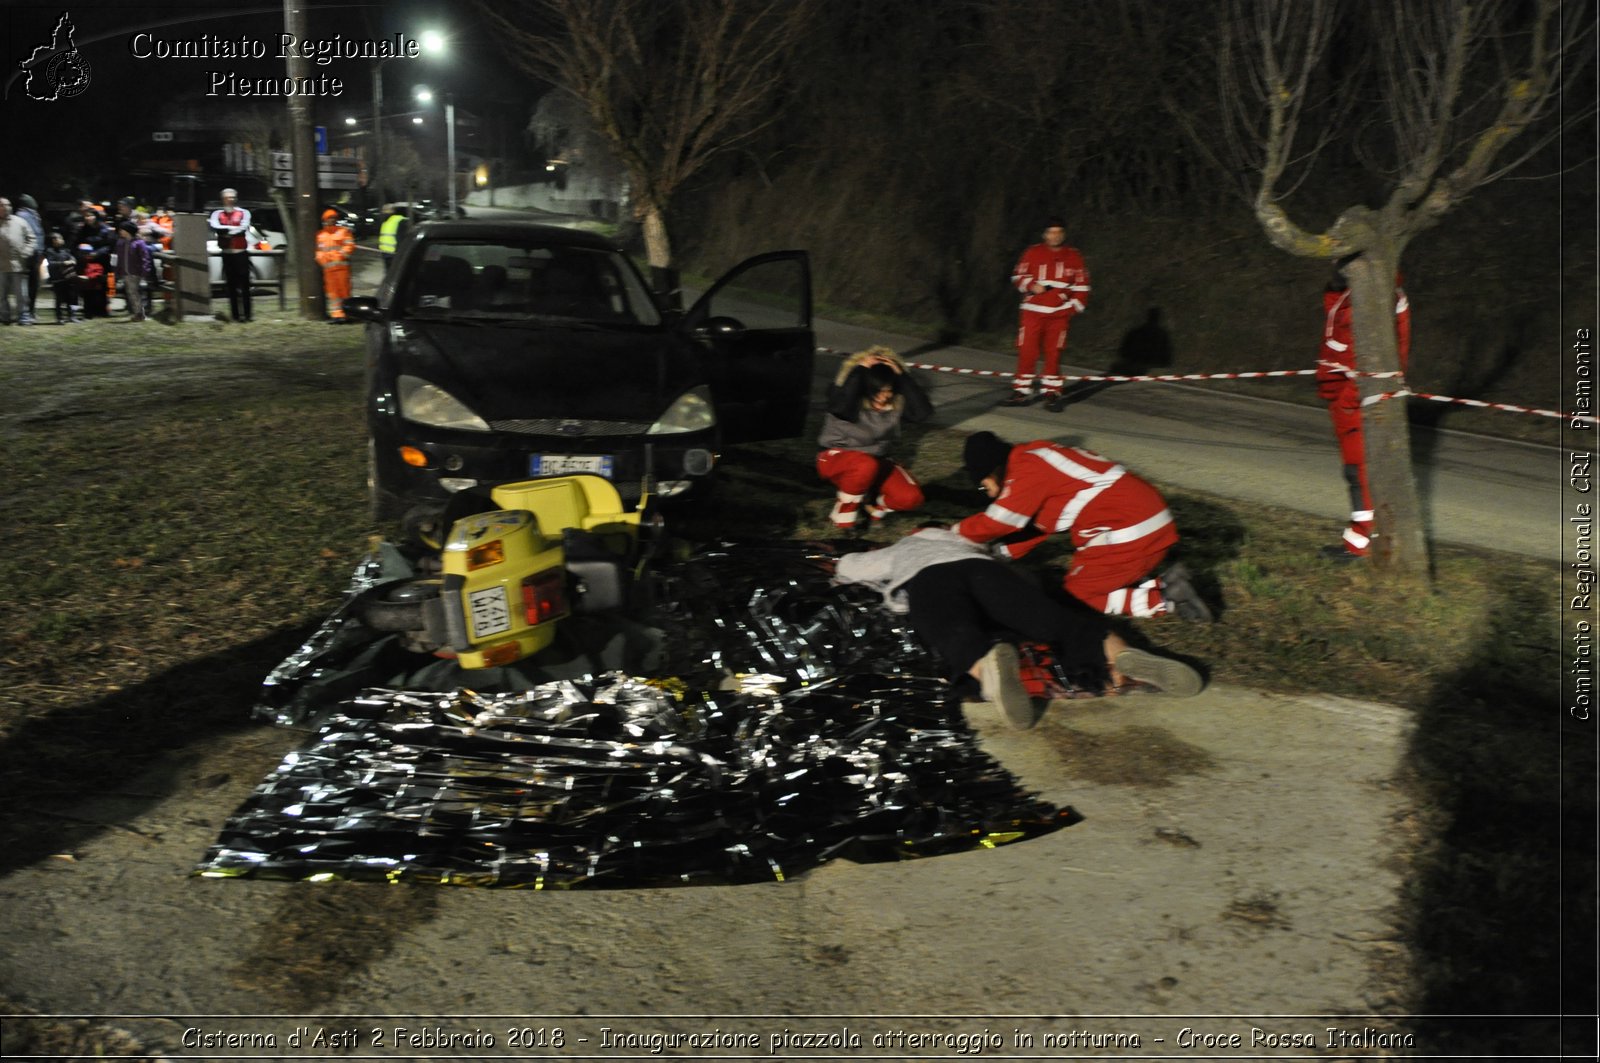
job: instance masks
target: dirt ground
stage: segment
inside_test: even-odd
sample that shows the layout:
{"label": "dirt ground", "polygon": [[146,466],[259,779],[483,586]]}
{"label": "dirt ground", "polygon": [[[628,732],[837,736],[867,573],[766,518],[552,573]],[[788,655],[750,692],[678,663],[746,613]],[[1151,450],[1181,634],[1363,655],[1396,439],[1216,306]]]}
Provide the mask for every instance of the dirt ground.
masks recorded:
{"label": "dirt ground", "polygon": [[189,874],[232,812],[305,733],[244,723],[181,750],[154,772],[108,793],[52,811],[74,838],[58,852],[0,878],[0,1029],[6,1057],[155,1054],[186,1058],[649,1058],[655,1055],[938,1059],[977,1053],[1031,1058],[1307,1054],[1336,1058],[1404,1053],[1415,1046],[1392,1018],[1409,1011],[1407,959],[1394,926],[1415,819],[1395,781],[1409,738],[1410,713],[1385,705],[1328,697],[1286,697],[1219,685],[1184,701],[1156,695],[1057,703],[1033,732],[1011,732],[974,705],[971,720],[988,752],[1043,798],[1077,809],[1083,822],[1029,842],[892,864],[833,863],[791,880],[753,886],[550,893],[202,879]]}
{"label": "dirt ground", "polygon": [[853,1030],[871,1034],[1002,1031],[1008,1054],[1024,1054],[1013,1033],[1052,1034],[1138,1035],[1146,1049],[1174,1049],[1184,1028],[1218,1035],[1301,1032],[1326,1045],[1327,1029],[1388,1028],[1369,1016],[1402,1012],[1400,953],[1389,924],[1406,812],[1390,784],[1405,736],[1406,714],[1384,706],[1338,699],[1291,699],[1217,687],[1186,701],[1154,695],[1057,703],[1033,732],[1013,732],[969,707],[986,749],[1044,798],[1076,808],[1085,820],[1050,836],[989,850],[890,864],[831,864],[798,879],[761,886],[549,893],[205,880],[188,875],[229,814],[300,735],[254,727],[198,752],[177,772],[61,814],[106,825],[94,839],[0,881],[0,986],[39,1011],[95,1013],[148,1047],[184,1057],[223,1058],[238,1052],[184,1044],[186,1030],[288,1039],[296,1027],[433,1029],[497,1034],[502,1057],[512,1028],[560,1025],[577,1053],[576,1037],[704,1030]]}

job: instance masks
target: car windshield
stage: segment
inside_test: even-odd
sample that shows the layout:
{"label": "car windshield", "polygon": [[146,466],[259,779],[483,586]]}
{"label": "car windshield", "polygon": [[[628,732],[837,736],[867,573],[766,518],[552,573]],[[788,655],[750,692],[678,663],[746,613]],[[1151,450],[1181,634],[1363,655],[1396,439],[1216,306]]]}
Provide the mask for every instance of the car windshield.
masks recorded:
{"label": "car windshield", "polygon": [[596,248],[545,245],[536,243],[430,241],[412,274],[403,297],[407,315],[425,318],[559,319],[602,325],[659,325],[661,316],[636,270],[617,252]]}

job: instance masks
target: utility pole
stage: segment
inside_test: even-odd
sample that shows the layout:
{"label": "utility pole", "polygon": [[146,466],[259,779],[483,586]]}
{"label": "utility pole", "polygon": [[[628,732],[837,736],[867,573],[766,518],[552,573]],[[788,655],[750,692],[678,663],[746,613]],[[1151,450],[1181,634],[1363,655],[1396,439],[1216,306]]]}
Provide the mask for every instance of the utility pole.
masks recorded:
{"label": "utility pole", "polygon": [[381,105],[383,93],[381,67],[386,60],[379,59],[374,62],[372,77],[372,107],[373,123],[371,160],[368,175],[368,194],[376,187],[379,204],[385,202],[380,174],[382,128],[381,130]]}
{"label": "utility pole", "polygon": [[[308,320],[323,320],[323,286],[315,255],[315,235],[321,220],[317,218],[316,199],[318,178],[309,97],[297,93],[288,97],[291,156],[294,185],[293,237],[290,242],[298,281],[300,316]],[[308,39],[305,9],[294,0],[284,0],[285,31],[299,40]],[[288,56],[286,74],[290,79],[309,78],[311,74],[308,60],[296,53]]]}
{"label": "utility pole", "polygon": [[457,216],[457,187],[455,137],[455,118],[453,96],[449,93],[445,93],[445,104],[447,147],[447,176],[449,183],[449,220],[455,220]]}

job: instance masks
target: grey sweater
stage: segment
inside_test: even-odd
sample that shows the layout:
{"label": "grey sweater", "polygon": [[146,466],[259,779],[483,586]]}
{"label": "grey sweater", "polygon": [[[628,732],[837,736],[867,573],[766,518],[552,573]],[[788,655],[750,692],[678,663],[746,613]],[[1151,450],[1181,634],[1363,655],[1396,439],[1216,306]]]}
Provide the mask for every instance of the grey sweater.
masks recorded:
{"label": "grey sweater", "polygon": [[879,589],[883,594],[886,607],[895,613],[906,613],[910,608],[902,586],[914,576],[932,565],[976,558],[994,560],[985,546],[971,542],[952,530],[943,528],[926,528],[918,531],[885,548],[845,555],[836,564],[836,581],[842,583],[859,583]]}

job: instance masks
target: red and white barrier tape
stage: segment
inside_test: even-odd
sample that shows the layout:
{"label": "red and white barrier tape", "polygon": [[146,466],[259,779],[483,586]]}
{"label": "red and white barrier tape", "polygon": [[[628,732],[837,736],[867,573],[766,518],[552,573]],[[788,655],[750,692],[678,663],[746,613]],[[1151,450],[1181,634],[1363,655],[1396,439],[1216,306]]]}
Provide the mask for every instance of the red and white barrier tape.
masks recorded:
{"label": "red and white barrier tape", "polygon": [[[1071,382],[1184,382],[1308,376],[1315,375],[1316,369],[1257,371],[1202,374],[1134,375],[1064,375],[1061,379]],[[1433,401],[1507,412],[1523,413],[1558,419],[1566,419],[1573,423],[1600,424],[1600,417],[1565,413],[1557,411],[1414,392],[1402,387],[1400,390],[1373,395],[1362,400],[1363,407],[1395,397],[1412,396]],[[967,376],[1002,378],[1013,378],[1016,374],[1008,371],[961,368],[928,363],[906,363],[911,368]],[[1403,372],[1364,373],[1330,362],[1324,364],[1338,368],[1353,376],[1368,376],[1376,378],[1403,378]],[[822,353],[849,354],[820,347]]]}
{"label": "red and white barrier tape", "polygon": [[[1316,370],[1285,370],[1281,371],[1260,371],[1213,374],[1182,374],[1135,376],[1113,375],[1062,375],[1064,381],[1106,382],[1172,382],[1300,376],[1314,374]],[[964,375],[1011,378],[1016,374],[1006,371],[983,370],[944,366],[925,363],[907,363],[910,368]]]}
{"label": "red and white barrier tape", "polygon": [[1471,407],[1528,414],[1591,424],[1600,424],[1600,418],[1589,415],[1569,414],[1556,411],[1533,408],[1510,404],[1498,403],[1444,396],[1407,390],[1403,390],[1396,392],[1389,392],[1371,397],[1363,403],[1378,401],[1394,397],[1414,397],[1431,401],[1463,405]]}

